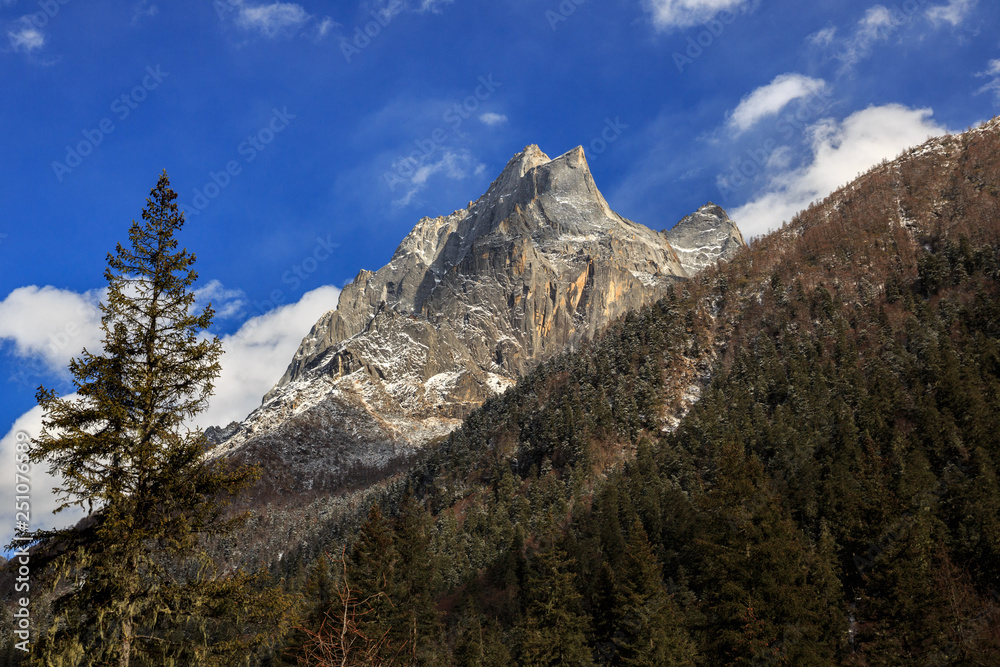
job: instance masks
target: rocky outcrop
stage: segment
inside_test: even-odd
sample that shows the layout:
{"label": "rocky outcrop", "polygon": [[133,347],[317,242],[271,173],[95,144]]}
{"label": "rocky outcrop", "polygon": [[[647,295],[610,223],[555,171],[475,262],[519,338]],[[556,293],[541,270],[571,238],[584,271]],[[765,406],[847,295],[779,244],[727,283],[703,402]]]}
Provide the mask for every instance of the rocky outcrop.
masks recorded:
{"label": "rocky outcrop", "polygon": [[352,466],[389,468],[427,442],[448,433],[487,398],[505,390],[534,364],[596,334],[609,322],[662,296],[671,284],[689,275],[665,236],[615,214],[597,189],[581,147],[552,160],[536,146],[529,146],[511,160],[487,193],[464,209],[443,217],[422,219],[398,247],[389,263],[376,272],[363,271],[342,291],[337,308],[324,315],[304,339],[284,375],[255,412],[214,452],[248,460],[270,460],[308,429],[309,448],[285,457],[270,476],[296,481],[306,489],[341,484]]}
{"label": "rocky outcrop", "polygon": [[694,213],[684,218],[671,229],[664,231],[669,242],[675,251],[687,273],[691,275],[722,260],[729,260],[746,244],[740,231],[723,208],[710,202]]}

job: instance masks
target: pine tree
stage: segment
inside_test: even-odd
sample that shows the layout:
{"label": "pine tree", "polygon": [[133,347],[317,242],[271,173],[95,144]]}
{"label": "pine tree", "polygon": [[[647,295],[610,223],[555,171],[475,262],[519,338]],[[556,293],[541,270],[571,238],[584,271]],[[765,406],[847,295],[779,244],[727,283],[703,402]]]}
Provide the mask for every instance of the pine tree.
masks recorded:
{"label": "pine tree", "polygon": [[205,409],[220,368],[221,342],[201,334],[212,324],[212,307],[194,314],[195,255],[178,249],[175,235],[185,223],[165,172],[147,201],[141,221],[131,224],[129,248],[119,244],[107,260],[108,295],[102,307],[103,352],[84,351],[69,364],[78,396],[61,399],[55,392],[40,387],[37,398],[44,412],[43,431],[30,450],[32,463],[43,464],[61,479],[59,509],[86,507],[90,517],[73,528],[32,533],[39,555],[57,584],[53,623],[36,648],[48,665],[165,664],[176,659],[188,664],[210,664],[222,654],[246,654],[265,637],[252,628],[280,613],[283,598],[273,590],[258,594],[255,578],[244,574],[224,578],[216,576],[202,546],[204,538],[228,532],[239,521],[223,514],[227,500],[254,481],[259,471],[246,467],[236,469],[204,456],[207,443],[201,431],[189,428],[189,420]]}

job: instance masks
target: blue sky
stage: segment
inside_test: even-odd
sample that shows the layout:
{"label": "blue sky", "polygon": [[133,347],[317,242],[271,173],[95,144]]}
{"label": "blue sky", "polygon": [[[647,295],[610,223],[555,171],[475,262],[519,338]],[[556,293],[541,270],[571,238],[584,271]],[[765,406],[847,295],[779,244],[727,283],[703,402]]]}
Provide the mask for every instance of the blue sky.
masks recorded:
{"label": "blue sky", "polygon": [[225,342],[224,374],[206,424],[244,418],[283,371],[301,337],[361,268],[378,269],[420,217],[447,214],[481,195],[513,154],[533,142],[553,157],[583,144],[598,184],[615,210],[650,227],[664,229],[711,199],[727,208],[749,237],[765,232],[874,164],[934,134],[962,130],[1000,113],[1000,6],[986,0],[907,0],[899,2],[755,0],[415,0],[350,1],[182,0],[0,0],[0,435],[0,491],[7,491],[14,430],[39,428],[33,393],[39,384],[71,391],[64,365],[83,347],[99,345],[96,314],[106,253],[122,240],[163,168],[190,214],[181,241],[198,254],[202,299],[213,301],[220,314],[214,330]]}

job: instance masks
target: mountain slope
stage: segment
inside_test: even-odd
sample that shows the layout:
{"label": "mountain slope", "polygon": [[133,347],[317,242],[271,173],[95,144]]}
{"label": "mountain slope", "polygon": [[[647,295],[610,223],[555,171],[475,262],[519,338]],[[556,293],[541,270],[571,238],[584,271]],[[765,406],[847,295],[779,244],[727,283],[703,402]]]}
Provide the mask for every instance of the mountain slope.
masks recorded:
{"label": "mountain slope", "polygon": [[[881,165],[738,255],[611,327],[592,344],[544,363],[508,393],[489,401],[445,441],[426,449],[413,471],[381,500],[387,514],[402,513],[394,527],[379,529],[392,549],[411,540],[412,506],[401,501],[407,488],[435,523],[427,533],[452,643],[437,651],[447,665],[474,651],[483,664],[525,664],[537,648],[532,635],[565,617],[594,630],[585,640],[597,661],[616,664],[638,648],[634,613],[651,622],[664,612],[690,664],[993,665],[1000,657],[1000,360],[1000,120],[971,132],[937,139]],[[630,570],[639,554],[655,554],[659,584],[684,611],[648,593],[656,607],[644,607]],[[701,400],[672,428],[670,404],[690,381]],[[568,580],[575,591],[549,601],[550,618],[536,603],[537,590],[564,590]]]}
{"label": "mountain slope", "polygon": [[363,271],[344,289],[337,308],[323,316],[306,336],[283,377],[244,423],[229,427],[214,453],[249,461],[267,461],[265,482],[276,489],[336,489],[351,478],[395,470],[420,446],[453,430],[486,399],[511,387],[517,378],[540,361],[588,339],[623,314],[659,299],[670,286],[688,275],[665,236],[613,213],[596,186],[581,148],[551,160],[534,145],[515,156],[485,194],[466,208],[444,217],[422,219],[398,247],[389,264],[376,272]]}

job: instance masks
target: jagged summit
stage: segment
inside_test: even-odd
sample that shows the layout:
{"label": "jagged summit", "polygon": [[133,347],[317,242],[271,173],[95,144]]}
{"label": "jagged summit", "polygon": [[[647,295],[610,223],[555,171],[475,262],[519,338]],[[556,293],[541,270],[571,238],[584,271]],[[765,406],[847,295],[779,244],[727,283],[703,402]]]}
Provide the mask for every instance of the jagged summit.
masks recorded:
{"label": "jagged summit", "polygon": [[[307,337],[275,390],[320,363],[333,346],[362,332],[382,310],[420,317],[436,325],[449,322],[459,326],[453,331],[477,349],[477,366],[515,379],[544,348],[559,348],[579,333],[585,335],[604,320],[637,305],[628,298],[602,304],[598,314],[583,293],[592,294],[591,277],[634,296],[651,288],[665,288],[671,281],[687,275],[663,235],[614,214],[596,186],[582,148],[576,148],[553,160],[533,144],[513,158],[483,196],[466,208],[442,217],[421,219],[396,250],[390,263],[375,273],[364,271],[343,291],[337,309],[325,315]],[[484,350],[480,333],[494,334],[522,349],[515,354],[498,349]],[[465,323],[487,303],[499,322],[491,322],[485,331],[476,331],[475,322]],[[524,313],[510,310],[528,296],[531,307]],[[549,335],[557,318],[561,329],[553,340]],[[556,297],[567,290],[575,292],[568,299]]]}
{"label": "jagged summit", "polygon": [[214,452],[268,462],[268,476],[277,487],[334,488],[347,472],[362,467],[385,472],[419,446],[456,428],[464,417],[490,397],[505,390],[536,363],[590,337],[622,315],[660,298],[670,285],[689,276],[666,236],[615,214],[598,190],[581,146],[553,159],[531,144],[512,158],[483,196],[449,215],[421,219],[396,249],[389,263],[377,271],[362,271],[342,292],[336,308],[323,315],[303,340],[282,378],[256,409]]}
{"label": "jagged summit", "polygon": [[709,202],[694,213],[682,219],[672,229],[664,231],[669,242],[676,252],[683,266],[689,274],[693,274],[721,260],[728,260],[740,249],[746,246],[741,232],[722,207]]}

